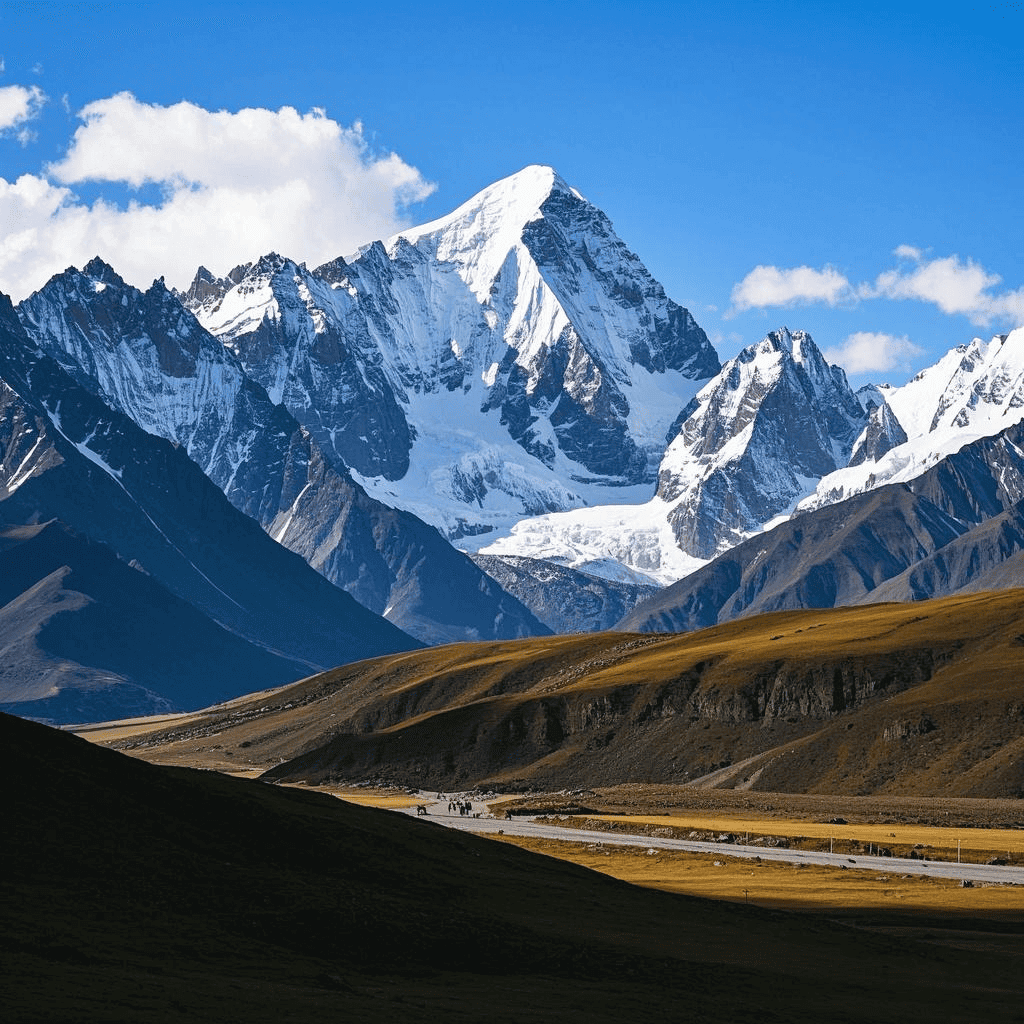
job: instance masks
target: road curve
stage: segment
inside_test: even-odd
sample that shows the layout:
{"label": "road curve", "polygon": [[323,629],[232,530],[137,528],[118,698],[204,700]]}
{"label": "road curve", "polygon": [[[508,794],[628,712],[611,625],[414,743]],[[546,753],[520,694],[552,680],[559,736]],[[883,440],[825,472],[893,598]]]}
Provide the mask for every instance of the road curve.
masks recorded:
{"label": "road curve", "polygon": [[510,820],[483,817],[487,812],[486,803],[474,802],[469,816],[449,811],[447,802],[424,797],[427,815],[419,815],[415,806],[402,811],[434,824],[481,834],[501,834],[610,846],[631,846],[653,849],[673,850],[812,865],[878,871],[894,874],[912,874],[977,882],[1024,885],[1024,867],[844,854],[687,840],[645,835],[577,829],[538,823],[531,817],[515,817]]}

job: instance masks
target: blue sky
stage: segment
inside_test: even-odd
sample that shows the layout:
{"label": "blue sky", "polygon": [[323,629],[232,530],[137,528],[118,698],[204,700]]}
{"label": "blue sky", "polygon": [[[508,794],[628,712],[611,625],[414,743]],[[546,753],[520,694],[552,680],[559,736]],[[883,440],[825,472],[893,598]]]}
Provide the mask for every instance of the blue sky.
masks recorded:
{"label": "blue sky", "polygon": [[531,163],[547,163],[610,216],[619,235],[711,335],[724,359],[779,325],[807,329],[858,384],[870,379],[900,383],[950,348],[1024,323],[1024,234],[1021,211],[1024,4],[590,2],[271,4],[257,3],[9,4],[0,8],[0,286],[18,298],[50,275],[97,252],[140,286],[160,273],[179,286],[199,261],[220,273],[271,248],[315,263],[404,226],[443,215],[486,185]]}

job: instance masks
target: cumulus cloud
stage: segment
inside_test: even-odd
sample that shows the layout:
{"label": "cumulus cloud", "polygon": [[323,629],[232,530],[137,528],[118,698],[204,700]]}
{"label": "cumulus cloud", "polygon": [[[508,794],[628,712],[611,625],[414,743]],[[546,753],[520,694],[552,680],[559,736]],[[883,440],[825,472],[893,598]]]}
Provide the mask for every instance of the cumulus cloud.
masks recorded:
{"label": "cumulus cloud", "polygon": [[957,255],[925,261],[920,260],[911,271],[893,270],[880,274],[873,285],[863,286],[864,297],[883,297],[893,299],[911,299],[931,303],[947,314],[962,314],[976,325],[987,326],[996,321],[1008,321],[1018,324],[1024,323],[1024,288],[998,294],[991,290],[1001,283],[1001,278],[970,259],[962,262]]}
{"label": "cumulus cloud", "polygon": [[753,308],[781,307],[820,302],[833,306],[852,298],[851,285],[843,274],[831,267],[818,270],[805,266],[783,269],[773,266],[758,265],[740,282],[733,287],[731,295],[732,311],[738,312]]}
{"label": "cumulus cloud", "polygon": [[37,87],[14,86],[0,87],[0,133],[6,132],[37,116],[46,101],[46,95]]}
{"label": "cumulus cloud", "polygon": [[[314,264],[345,254],[373,239],[386,237],[408,225],[404,207],[428,196],[434,187],[397,155],[371,153],[359,122],[347,129],[318,109],[302,115],[292,107],[213,112],[187,102],[164,106],[143,103],[127,92],[88,104],[64,158],[12,183],[0,178],[0,222],[8,227],[0,243],[0,288],[18,298],[41,286],[54,273],[99,254],[131,282],[143,287],[163,274],[171,285],[186,286],[200,262],[219,272],[273,250]],[[154,204],[131,199],[124,207],[107,197],[85,204],[73,190],[85,184],[137,188],[156,185],[161,196]]]}
{"label": "cumulus cloud", "polygon": [[905,244],[901,244],[894,250],[893,254],[901,258],[919,261],[923,258],[923,251],[916,247]]}
{"label": "cumulus cloud", "polygon": [[884,333],[866,332],[855,332],[847,337],[842,345],[825,350],[823,354],[828,362],[840,365],[851,375],[891,370],[895,368],[909,369],[913,359],[923,353],[923,349],[913,343],[905,336],[899,337]]}
{"label": "cumulus cloud", "polygon": [[830,306],[849,304],[871,299],[914,300],[933,304],[946,314],[962,315],[978,326],[988,326],[996,322],[1017,326],[1024,324],[1024,287],[1009,291],[994,291],[1003,280],[972,259],[962,260],[957,255],[926,260],[922,249],[909,245],[899,245],[893,254],[905,262],[901,268],[884,271],[873,281],[854,285],[840,272],[830,267],[819,270],[804,266],[793,268],[758,266],[733,288],[731,315],[747,310],[823,302]]}

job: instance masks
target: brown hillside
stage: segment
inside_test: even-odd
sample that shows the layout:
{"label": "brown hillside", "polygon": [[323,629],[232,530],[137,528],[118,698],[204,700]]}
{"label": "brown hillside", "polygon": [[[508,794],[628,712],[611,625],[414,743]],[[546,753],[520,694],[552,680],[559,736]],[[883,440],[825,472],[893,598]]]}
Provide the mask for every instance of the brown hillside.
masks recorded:
{"label": "brown hillside", "polygon": [[604,634],[449,646],[350,665],[274,692],[212,710],[183,727],[119,744],[151,759],[266,769],[270,778],[311,781],[376,779],[446,790],[475,786],[552,789],[614,785],[623,782],[696,783],[777,791],[1004,797],[1024,796],[1024,590],[1014,590],[915,603],[779,613],[737,621],[687,635]]}

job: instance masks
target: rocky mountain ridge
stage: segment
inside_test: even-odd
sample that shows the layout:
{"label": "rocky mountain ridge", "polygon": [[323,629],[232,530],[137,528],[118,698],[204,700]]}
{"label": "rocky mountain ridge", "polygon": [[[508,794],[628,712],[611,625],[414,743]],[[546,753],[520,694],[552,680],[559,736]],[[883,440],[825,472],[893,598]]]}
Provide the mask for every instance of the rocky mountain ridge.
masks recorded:
{"label": "rocky mountain ridge", "polygon": [[[911,481],[967,442],[991,435],[1024,416],[1024,330],[959,349],[901,389],[875,385],[853,393],[840,367],[829,366],[809,334],[780,327],[721,367],[706,336],[618,239],[606,217],[548,167],[530,167],[485,189],[448,216],[312,269],[273,252],[220,278],[201,267],[189,291],[174,296],[159,281],[145,293],[129,288],[102,260],[58,276],[18,308],[32,338],[79,382],[147,429],[180,444],[243,512],[374,611],[428,643],[543,633],[544,586],[558,569],[561,593],[569,594],[570,571],[583,571],[575,597],[589,605],[594,575],[606,581],[593,622],[605,621],[611,589],[660,586],[688,577],[798,512],[829,506],[890,481]],[[505,580],[533,604],[532,612],[454,551],[426,523],[434,524],[456,548],[503,560]],[[899,574],[912,566],[902,551],[876,555]],[[875,588],[890,577],[875,567],[861,573]],[[980,524],[968,516],[949,537]],[[922,559],[937,551],[930,541],[918,549]]]}
{"label": "rocky mountain ridge", "polygon": [[416,517],[373,501],[351,477],[346,467],[246,374],[230,350],[213,338],[159,281],[144,293],[126,284],[114,270],[96,258],[81,271],[70,268],[20,304],[17,311],[34,344],[53,357],[83,387],[151,433],[180,445],[238,509],[256,520],[274,538],[373,611],[428,643],[480,637],[532,635],[546,631],[526,609]]}
{"label": "rocky mountain ridge", "polygon": [[147,432],[76,383],[56,361],[33,347],[7,298],[0,296],[0,524],[2,528],[4,665],[0,677],[0,700],[58,720],[98,711],[158,711],[198,706],[259,687],[279,684],[341,662],[417,646],[414,640],[367,610],[267,536],[252,519],[238,511],[180,447]]}

